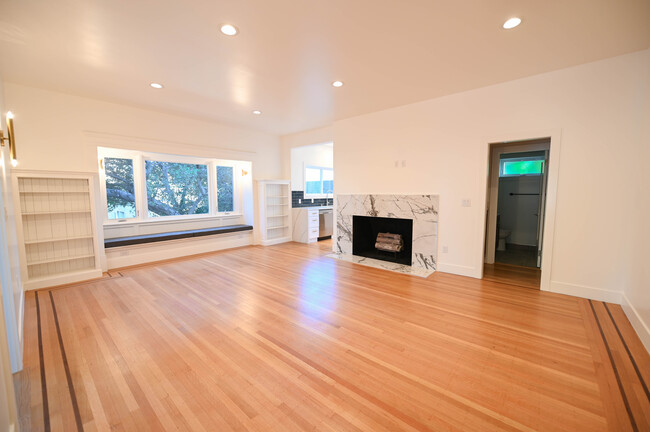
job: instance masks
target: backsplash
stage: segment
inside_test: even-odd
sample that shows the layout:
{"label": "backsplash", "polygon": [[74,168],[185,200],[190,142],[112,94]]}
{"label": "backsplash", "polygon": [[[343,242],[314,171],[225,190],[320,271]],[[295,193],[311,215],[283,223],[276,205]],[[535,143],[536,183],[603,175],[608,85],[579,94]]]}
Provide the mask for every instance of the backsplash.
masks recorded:
{"label": "backsplash", "polygon": [[[333,197],[328,198],[326,203],[326,198],[314,198],[312,203],[312,198],[304,199],[304,191],[292,191],[292,208],[301,207],[316,207],[320,206],[333,205]],[[302,200],[302,203],[299,203],[299,200]]]}

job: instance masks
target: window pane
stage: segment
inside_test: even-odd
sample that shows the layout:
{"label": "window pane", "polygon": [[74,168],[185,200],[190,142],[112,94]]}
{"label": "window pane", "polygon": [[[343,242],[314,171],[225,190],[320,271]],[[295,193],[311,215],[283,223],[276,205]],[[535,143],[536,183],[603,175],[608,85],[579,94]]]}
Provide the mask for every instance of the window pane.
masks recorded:
{"label": "window pane", "polygon": [[305,194],[318,194],[322,193],[321,184],[321,170],[317,168],[305,168]]}
{"label": "window pane", "polygon": [[217,204],[218,212],[230,212],[234,211],[234,190],[233,167],[225,166],[216,166],[217,174]]}
{"label": "window pane", "polygon": [[110,220],[136,217],[136,210],[133,173],[133,159],[113,158],[105,157],[104,162],[106,185],[108,219]]}
{"label": "window pane", "polygon": [[149,217],[201,214],[209,213],[208,178],[207,165],[153,161],[145,161],[145,171]]}
{"label": "window pane", "polygon": [[329,169],[324,169],[322,170],[323,182],[323,193],[332,193],[333,191],[333,170]]}
{"label": "window pane", "polygon": [[320,194],[321,192],[321,185],[320,181],[316,182],[306,182],[306,188],[305,193],[308,194]]}
{"label": "window pane", "polygon": [[543,173],[544,160],[529,160],[527,161],[503,161],[503,171],[501,176],[534,175]]}

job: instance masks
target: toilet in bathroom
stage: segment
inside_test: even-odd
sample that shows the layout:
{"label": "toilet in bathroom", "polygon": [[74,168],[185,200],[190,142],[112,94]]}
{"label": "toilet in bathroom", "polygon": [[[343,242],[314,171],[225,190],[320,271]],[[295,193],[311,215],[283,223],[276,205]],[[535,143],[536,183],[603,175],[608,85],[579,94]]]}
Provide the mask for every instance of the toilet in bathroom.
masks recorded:
{"label": "toilet in bathroom", "polygon": [[505,251],[506,249],[506,241],[509,236],[511,233],[511,231],[503,229],[499,229],[499,236],[498,240],[497,249],[499,251]]}

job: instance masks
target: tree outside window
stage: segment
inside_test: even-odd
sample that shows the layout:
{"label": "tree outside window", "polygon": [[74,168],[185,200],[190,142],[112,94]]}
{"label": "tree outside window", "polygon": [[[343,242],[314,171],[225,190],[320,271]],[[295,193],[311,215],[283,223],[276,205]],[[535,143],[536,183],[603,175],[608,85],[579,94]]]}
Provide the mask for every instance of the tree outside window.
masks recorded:
{"label": "tree outside window", "polygon": [[108,219],[118,219],[133,218],[137,216],[136,207],[136,202],[134,188],[134,171],[132,159],[105,157],[104,161],[108,210]]}
{"label": "tree outside window", "polygon": [[[141,160],[148,154],[126,151],[110,150],[110,156],[103,157],[103,161],[108,220],[140,219],[211,214],[236,212],[235,168],[224,161],[199,158],[189,158],[169,156],[170,160]],[[139,206],[147,208],[141,215]],[[215,208],[211,211],[211,200]],[[187,158],[193,162],[188,164]]]}
{"label": "tree outside window", "polygon": [[205,214],[209,212],[208,178],[207,165],[154,161],[145,161],[145,173],[148,209],[150,217],[182,215]]}
{"label": "tree outside window", "polygon": [[217,212],[230,212],[234,211],[234,186],[233,167],[229,166],[216,166],[217,176]]}

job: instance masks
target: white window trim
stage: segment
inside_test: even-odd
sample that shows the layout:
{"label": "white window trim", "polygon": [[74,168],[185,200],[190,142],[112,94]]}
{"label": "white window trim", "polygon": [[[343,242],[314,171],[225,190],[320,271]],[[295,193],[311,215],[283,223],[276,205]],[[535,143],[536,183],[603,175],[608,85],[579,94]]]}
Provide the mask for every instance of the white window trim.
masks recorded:
{"label": "white window trim", "polygon": [[[165,222],[229,218],[242,215],[242,184],[236,170],[250,163],[245,161],[225,160],[139,151],[98,147],[98,160],[100,183],[100,190],[102,198],[103,210],[103,226],[126,225],[155,224]],[[170,216],[148,217],[148,207],[146,191],[146,183],[144,177],[146,160],[207,165],[208,173],[209,205],[209,212],[204,214]],[[106,190],[106,177],[103,162],[104,157],[122,158],[133,160],[134,173],[136,214],[136,218],[115,219],[109,220]],[[217,198],[216,193],[217,181],[216,166],[233,166],[233,180],[234,210],[227,212],[219,212],[217,208]]]}
{"label": "white window trim", "polygon": [[330,193],[325,193],[307,194],[307,178],[306,173],[307,169],[316,169],[320,170],[320,176],[321,188],[323,184],[323,170],[327,170],[332,172],[332,178],[333,176],[333,168],[329,167],[310,165],[305,165],[303,171],[303,182],[304,198],[327,198],[325,197],[333,198],[333,191]]}

